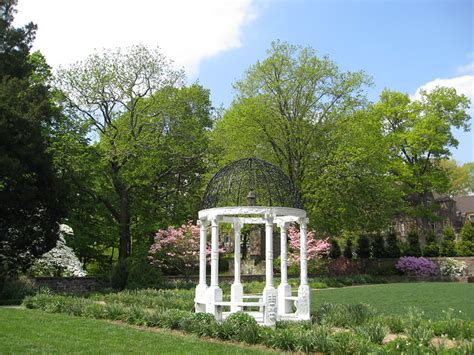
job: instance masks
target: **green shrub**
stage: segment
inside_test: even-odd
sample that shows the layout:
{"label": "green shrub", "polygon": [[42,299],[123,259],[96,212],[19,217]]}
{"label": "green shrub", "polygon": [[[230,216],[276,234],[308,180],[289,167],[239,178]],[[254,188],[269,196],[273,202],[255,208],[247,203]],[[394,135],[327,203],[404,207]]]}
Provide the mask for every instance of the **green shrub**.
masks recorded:
{"label": "green shrub", "polygon": [[319,324],[324,324],[339,327],[348,327],[362,325],[374,316],[375,312],[369,305],[361,304],[337,304],[323,303],[314,315],[314,321]]}
{"label": "green shrub", "polygon": [[212,314],[204,313],[192,313],[189,317],[185,317],[181,322],[180,328],[186,332],[195,334],[201,337],[204,336],[212,337],[215,333],[216,323],[214,316]]}
{"label": "green shrub", "polygon": [[421,324],[418,326],[408,326],[406,329],[406,333],[410,339],[415,341],[426,346],[428,346],[431,340],[434,336],[434,332],[430,325],[425,324]]}
{"label": "green shrub", "polygon": [[191,313],[189,312],[176,309],[171,309],[164,312],[162,325],[164,328],[173,329],[179,329],[184,318],[190,317]]}
{"label": "green shrub", "polygon": [[427,346],[413,339],[398,338],[390,342],[383,347],[383,352],[381,353],[388,354],[406,354],[415,355],[434,354],[438,353],[435,348]]}
{"label": "green shrub", "polygon": [[387,234],[387,239],[386,256],[390,258],[399,258],[401,254],[400,249],[398,243],[396,232],[392,230]]}
{"label": "green shrub", "polygon": [[329,351],[331,347],[331,332],[329,327],[322,325],[320,326],[314,326],[312,331],[313,351],[324,353],[330,352]]}
{"label": "green shrub", "polygon": [[385,243],[383,236],[379,234],[377,234],[373,239],[371,245],[372,256],[375,258],[385,258],[386,256]]}
{"label": "green shrub", "polygon": [[436,234],[432,231],[430,231],[426,236],[426,244],[424,249],[423,250],[423,256],[430,257],[438,257],[439,255],[439,245],[436,239]]}
{"label": "green shrub", "polygon": [[243,312],[236,312],[228,316],[220,325],[223,326],[223,336],[233,340],[246,342],[252,344],[258,342],[259,339],[258,334],[259,334],[258,330],[259,326],[254,318],[248,314]]}
{"label": "green shrub", "polygon": [[105,305],[94,302],[93,302],[86,305],[85,306],[83,312],[83,316],[90,318],[99,319],[103,319],[107,318],[106,315]]}
{"label": "green shrub", "polygon": [[348,259],[351,259],[353,257],[352,248],[352,240],[347,238],[346,243],[343,253],[343,256]]}
{"label": "green shrub", "polygon": [[123,304],[116,302],[109,302],[111,303],[106,303],[104,309],[104,316],[106,319],[113,320],[121,320],[125,321],[128,319],[129,313],[128,315],[128,310]]}
{"label": "green shrub", "polygon": [[297,346],[297,338],[294,331],[288,328],[286,329],[277,329],[271,333],[266,343],[267,346],[285,351],[289,351],[291,352],[295,350]]}
{"label": "green shrub", "polygon": [[457,255],[462,256],[474,256],[474,228],[469,220],[466,220],[464,223],[462,228],[460,232],[460,241],[456,245],[456,249]]}
{"label": "green shrub", "polygon": [[23,300],[26,296],[31,296],[35,294],[38,290],[38,288],[33,281],[25,276],[20,276],[17,278],[7,278],[2,280],[0,286],[0,304],[21,304]]}
{"label": "green shrub", "polygon": [[113,289],[118,290],[122,290],[126,288],[128,277],[128,264],[126,260],[120,260],[115,266],[112,270],[111,279],[111,285]]}
{"label": "green shrub", "polygon": [[418,233],[415,231],[410,231],[410,232],[407,237],[408,247],[409,248],[405,251],[405,255],[418,257],[421,256],[421,251],[419,237]]}
{"label": "green shrub", "polygon": [[370,244],[368,236],[364,234],[363,234],[361,235],[360,235],[357,241],[356,253],[358,258],[361,258],[366,259],[370,257]]}
{"label": "green shrub", "polygon": [[447,311],[442,310],[445,315],[445,318],[446,319],[434,322],[432,326],[435,336],[446,336],[451,339],[469,339],[474,338],[474,322],[461,319],[455,318],[455,313],[454,309],[450,309]]}
{"label": "green shrub", "polygon": [[383,323],[385,323],[388,327],[391,333],[393,333],[398,334],[403,332],[405,327],[404,322],[404,321],[401,316],[395,315],[390,315],[392,316],[387,316],[383,318]]}
{"label": "green shrub", "polygon": [[147,324],[148,314],[148,310],[142,307],[135,305],[127,309],[125,315],[127,323],[137,325],[145,325]]}
{"label": "green shrub", "polygon": [[332,238],[331,237],[330,242],[331,245],[329,257],[332,259],[336,259],[340,257],[342,254],[341,249],[337,240],[338,239]]}
{"label": "green shrub", "polygon": [[356,334],[358,334],[366,338],[371,342],[377,344],[382,344],[383,341],[388,332],[388,330],[386,326],[377,322],[372,322],[370,323],[365,325],[357,328],[356,330]]}
{"label": "green shrub", "polygon": [[456,256],[455,234],[455,232],[453,228],[449,226],[445,228],[444,232],[444,236],[440,246],[440,255],[443,256]]}
{"label": "green shrub", "polygon": [[[162,286],[164,282],[164,278],[160,270],[149,263],[148,257],[148,245],[142,242],[138,245],[134,245],[131,257],[129,258],[127,268],[127,275],[125,287],[128,289],[134,289],[157,288]],[[122,280],[115,286],[122,286]],[[119,289],[123,289],[123,287],[113,287]]]}
{"label": "green shrub", "polygon": [[151,327],[163,327],[164,321],[164,310],[159,310],[155,309],[145,313],[144,316],[145,325]]}

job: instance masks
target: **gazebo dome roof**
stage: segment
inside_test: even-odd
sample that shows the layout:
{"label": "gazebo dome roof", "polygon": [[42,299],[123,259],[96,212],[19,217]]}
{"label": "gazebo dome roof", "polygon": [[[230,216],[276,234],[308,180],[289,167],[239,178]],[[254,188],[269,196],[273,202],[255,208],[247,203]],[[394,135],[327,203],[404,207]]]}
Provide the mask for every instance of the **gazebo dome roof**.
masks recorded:
{"label": "gazebo dome roof", "polygon": [[203,199],[202,208],[206,209],[220,207],[251,206],[262,206],[281,207],[302,208],[301,199],[295,187],[287,175],[278,167],[270,163],[260,159],[254,158],[247,158],[238,160],[232,162],[218,171],[210,181],[207,186]]}

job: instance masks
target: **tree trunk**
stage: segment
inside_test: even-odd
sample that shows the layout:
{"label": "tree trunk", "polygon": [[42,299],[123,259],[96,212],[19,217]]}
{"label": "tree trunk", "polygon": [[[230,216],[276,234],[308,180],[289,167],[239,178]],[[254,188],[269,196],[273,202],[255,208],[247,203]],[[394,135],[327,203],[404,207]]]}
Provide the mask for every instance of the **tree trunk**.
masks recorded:
{"label": "tree trunk", "polygon": [[119,193],[120,197],[119,228],[120,239],[119,242],[119,260],[123,260],[127,258],[130,254],[131,250],[131,244],[130,221],[130,215],[129,194],[126,189],[122,189]]}

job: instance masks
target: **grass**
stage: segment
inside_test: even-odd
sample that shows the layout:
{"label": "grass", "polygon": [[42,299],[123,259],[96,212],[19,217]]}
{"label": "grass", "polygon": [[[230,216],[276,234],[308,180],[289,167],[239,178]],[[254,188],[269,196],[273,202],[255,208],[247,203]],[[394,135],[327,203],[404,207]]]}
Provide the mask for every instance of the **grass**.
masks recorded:
{"label": "grass", "polygon": [[[474,321],[474,284],[462,283],[432,282],[422,282],[420,283],[401,283],[330,289],[314,290],[312,294],[312,310],[318,309],[322,303],[340,303],[344,304],[353,303],[366,303],[371,305],[381,313],[388,314],[403,314],[407,312],[407,307],[414,306],[425,312],[425,317],[432,319],[440,319],[446,317],[442,311],[451,308],[456,309],[456,317]],[[458,313],[459,309],[462,313]]]}
{"label": "grass", "polygon": [[190,353],[197,354],[220,353],[264,353],[264,349],[251,348],[244,346],[206,341],[193,336],[184,336],[167,330],[147,331],[123,324],[113,324],[106,321],[74,317],[62,314],[52,314],[39,311],[22,309],[0,308],[0,354],[19,353],[64,353],[79,352],[103,354],[116,353],[172,353],[177,354]]}

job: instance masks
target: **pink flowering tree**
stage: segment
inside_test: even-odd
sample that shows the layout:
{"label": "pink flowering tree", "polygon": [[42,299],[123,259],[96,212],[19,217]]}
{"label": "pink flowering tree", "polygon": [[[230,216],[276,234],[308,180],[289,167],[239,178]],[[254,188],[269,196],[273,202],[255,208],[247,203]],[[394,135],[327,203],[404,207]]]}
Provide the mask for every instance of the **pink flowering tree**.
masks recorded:
{"label": "pink flowering tree", "polygon": [[[191,221],[176,228],[171,226],[166,229],[161,229],[155,234],[154,243],[150,246],[148,259],[149,258],[151,264],[156,266],[163,270],[173,271],[177,271],[187,276],[199,267],[199,263],[200,233],[199,226],[193,225]],[[211,247],[209,241],[207,244],[207,255],[210,255]],[[225,252],[221,245],[219,247],[219,253]]]}
{"label": "pink flowering tree", "polygon": [[[330,251],[331,246],[328,240],[330,238],[322,239],[316,239],[314,232],[310,231],[307,234],[307,257],[308,261],[324,258],[328,256]],[[298,229],[293,225],[291,225],[288,230],[289,243],[288,262],[289,266],[299,264],[300,260],[300,233]]]}

